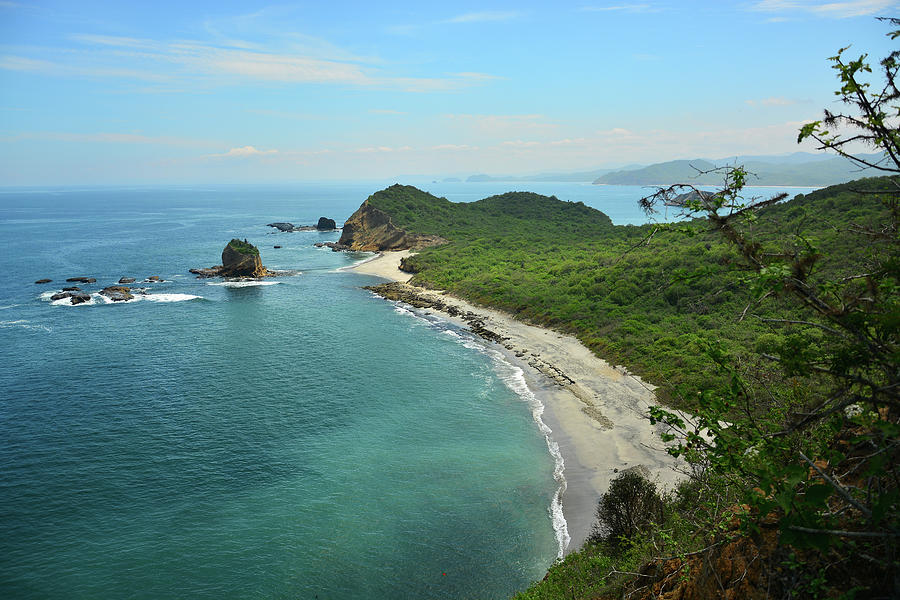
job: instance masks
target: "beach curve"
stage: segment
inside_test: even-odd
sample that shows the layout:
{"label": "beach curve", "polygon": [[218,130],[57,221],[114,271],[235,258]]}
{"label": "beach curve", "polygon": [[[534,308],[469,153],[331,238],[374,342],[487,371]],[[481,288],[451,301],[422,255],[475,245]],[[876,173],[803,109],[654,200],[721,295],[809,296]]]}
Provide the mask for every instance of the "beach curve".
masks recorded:
{"label": "beach curve", "polygon": [[[622,367],[612,366],[596,356],[576,338],[553,330],[521,322],[505,312],[471,303],[443,292],[408,285],[412,275],[399,270],[400,261],[413,251],[383,251],[375,258],[359,264],[347,270],[379,277],[403,285],[407,292],[426,302],[433,302],[429,309],[442,313],[442,317],[465,325],[474,318],[483,323],[483,328],[505,339],[493,346],[502,351],[510,362],[523,370],[528,386],[547,408],[542,417],[549,427],[565,463],[561,503],[570,541],[565,549],[566,553],[579,549],[590,532],[599,497],[606,492],[612,479],[623,470],[637,468],[661,487],[672,488],[683,476],[676,460],[665,452],[657,430],[647,419],[648,408],[656,402],[652,387]],[[441,310],[440,304],[451,310]]]}

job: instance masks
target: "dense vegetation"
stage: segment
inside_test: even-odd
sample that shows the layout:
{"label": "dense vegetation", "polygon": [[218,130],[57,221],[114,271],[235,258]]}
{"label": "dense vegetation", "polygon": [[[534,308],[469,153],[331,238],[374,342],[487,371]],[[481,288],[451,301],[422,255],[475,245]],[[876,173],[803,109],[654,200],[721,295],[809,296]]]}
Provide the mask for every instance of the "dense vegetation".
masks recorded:
{"label": "dense vegetation", "polygon": [[244,241],[234,238],[227,245],[240,254],[249,255],[259,255],[259,250],[245,239]]}
{"label": "dense vegetation", "polygon": [[[739,320],[753,298],[744,268],[736,264],[738,253],[700,220],[685,224],[692,235],[670,230],[657,230],[650,245],[643,243],[655,226],[613,226],[606,215],[588,207],[528,193],[509,193],[475,202],[455,204],[407,186],[393,186],[370,197],[370,204],[390,214],[394,224],[414,232],[436,234],[452,241],[448,244],[425,250],[405,262],[406,268],[416,271],[415,282],[451,291],[476,302],[505,309],[523,320],[572,333],[599,355],[616,364],[625,364],[662,388],[669,400],[689,407],[691,399],[677,398],[678,388],[707,382],[712,370],[700,349],[704,341],[721,340],[727,350],[755,361],[757,344],[777,344],[780,335],[760,319],[784,308],[779,302],[755,308]],[[875,198],[861,199],[844,184],[769,208],[753,227],[759,235],[801,232],[831,250],[820,266],[822,277],[838,276],[866,251],[842,233],[840,225],[850,221],[874,225],[886,210]],[[865,184],[877,188],[878,179]]]}
{"label": "dense vegetation", "polygon": [[[663,426],[669,453],[686,459],[691,477],[677,489],[662,495],[636,472],[622,474],[598,503],[598,528],[581,551],[570,555],[518,598],[891,598],[900,596],[900,239],[900,90],[895,83],[900,67],[900,49],[879,62],[884,81],[870,88],[866,56],[848,60],[845,47],[830,59],[842,85],[836,95],[850,112],[825,111],[824,119],[803,125],[799,136],[886,176],[832,187],[790,200],[746,198],[747,170],[734,166],[714,170],[722,186],[712,194],[702,193],[694,181],[662,188],[640,203],[649,212],[661,203],[702,219],[661,226],[613,227],[595,210],[529,194],[508,194],[457,207],[412,189],[395,187],[371,197],[372,203],[396,217],[396,224],[416,232],[437,234],[452,241],[405,261],[419,283],[444,287],[473,300],[504,308],[522,318],[571,331],[602,356],[626,363],[660,386],[668,406],[651,407],[648,419]],[[852,156],[848,150],[862,141],[877,153]],[[891,39],[900,38],[900,19],[884,19],[895,27]]]}

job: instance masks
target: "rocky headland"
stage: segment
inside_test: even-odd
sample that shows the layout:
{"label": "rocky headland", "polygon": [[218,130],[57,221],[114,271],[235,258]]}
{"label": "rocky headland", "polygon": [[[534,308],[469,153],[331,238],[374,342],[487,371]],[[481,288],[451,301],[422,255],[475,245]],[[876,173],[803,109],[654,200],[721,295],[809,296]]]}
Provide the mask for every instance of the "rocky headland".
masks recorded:
{"label": "rocky headland", "polygon": [[222,252],[222,265],[205,268],[190,269],[189,272],[196,274],[199,278],[220,277],[237,278],[258,278],[275,276],[274,274],[265,268],[262,264],[258,248],[246,240],[232,239],[225,247]]}
{"label": "rocky headland", "polygon": [[445,243],[448,240],[436,235],[428,235],[411,233],[395,225],[388,214],[373,206],[367,200],[345,222],[340,240],[331,249],[336,250],[373,251],[420,249]]}

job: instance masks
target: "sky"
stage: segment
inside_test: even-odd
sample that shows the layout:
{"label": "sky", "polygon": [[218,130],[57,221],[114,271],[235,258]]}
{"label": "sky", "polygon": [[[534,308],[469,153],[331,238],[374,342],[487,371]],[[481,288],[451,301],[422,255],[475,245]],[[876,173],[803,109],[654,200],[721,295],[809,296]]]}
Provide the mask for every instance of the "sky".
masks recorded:
{"label": "sky", "polygon": [[627,0],[568,2],[321,2],[178,1],[0,0],[0,186],[29,185],[187,183],[241,183],[519,174],[586,170],[686,158],[815,151],[813,144],[796,144],[799,126],[838,106],[834,91],[839,86],[828,58],[847,45],[853,59],[866,52],[874,64],[897,46],[876,16],[898,16],[898,0],[810,1],[806,0],[688,1]]}

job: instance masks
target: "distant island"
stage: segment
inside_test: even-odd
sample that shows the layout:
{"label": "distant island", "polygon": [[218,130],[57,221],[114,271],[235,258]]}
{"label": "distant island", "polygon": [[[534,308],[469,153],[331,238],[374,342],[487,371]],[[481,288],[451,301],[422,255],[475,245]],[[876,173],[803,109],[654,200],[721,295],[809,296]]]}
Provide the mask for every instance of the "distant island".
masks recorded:
{"label": "distant island", "polygon": [[[474,174],[465,179],[465,183],[504,182],[579,182],[612,185],[668,185],[674,183],[691,183],[699,185],[718,185],[722,178],[714,174],[699,175],[699,171],[708,171],[716,167],[738,164],[744,165],[751,174],[748,185],[753,186],[798,187],[821,187],[842,183],[866,175],[845,159],[831,155],[800,152],[786,155],[741,155],[714,159],[706,158],[681,159],[647,165],[631,164],[617,168],[603,168],[570,172],[509,175]],[[459,178],[446,178],[444,182],[459,181]],[[877,158],[877,154],[859,155],[869,158]]]}
{"label": "distant island", "polygon": [[[846,182],[860,177],[860,168],[843,157],[821,158],[822,156],[798,154],[793,160],[778,160],[773,157],[754,157],[750,160],[739,161],[750,174],[747,185],[754,186],[777,186],[822,187]],[[695,159],[663,162],[636,169],[615,171],[603,175],[594,180],[593,184],[620,185],[668,185],[676,183],[690,183],[698,185],[717,185],[721,183],[721,174],[711,171],[716,168],[735,164],[735,160],[717,160]]]}

